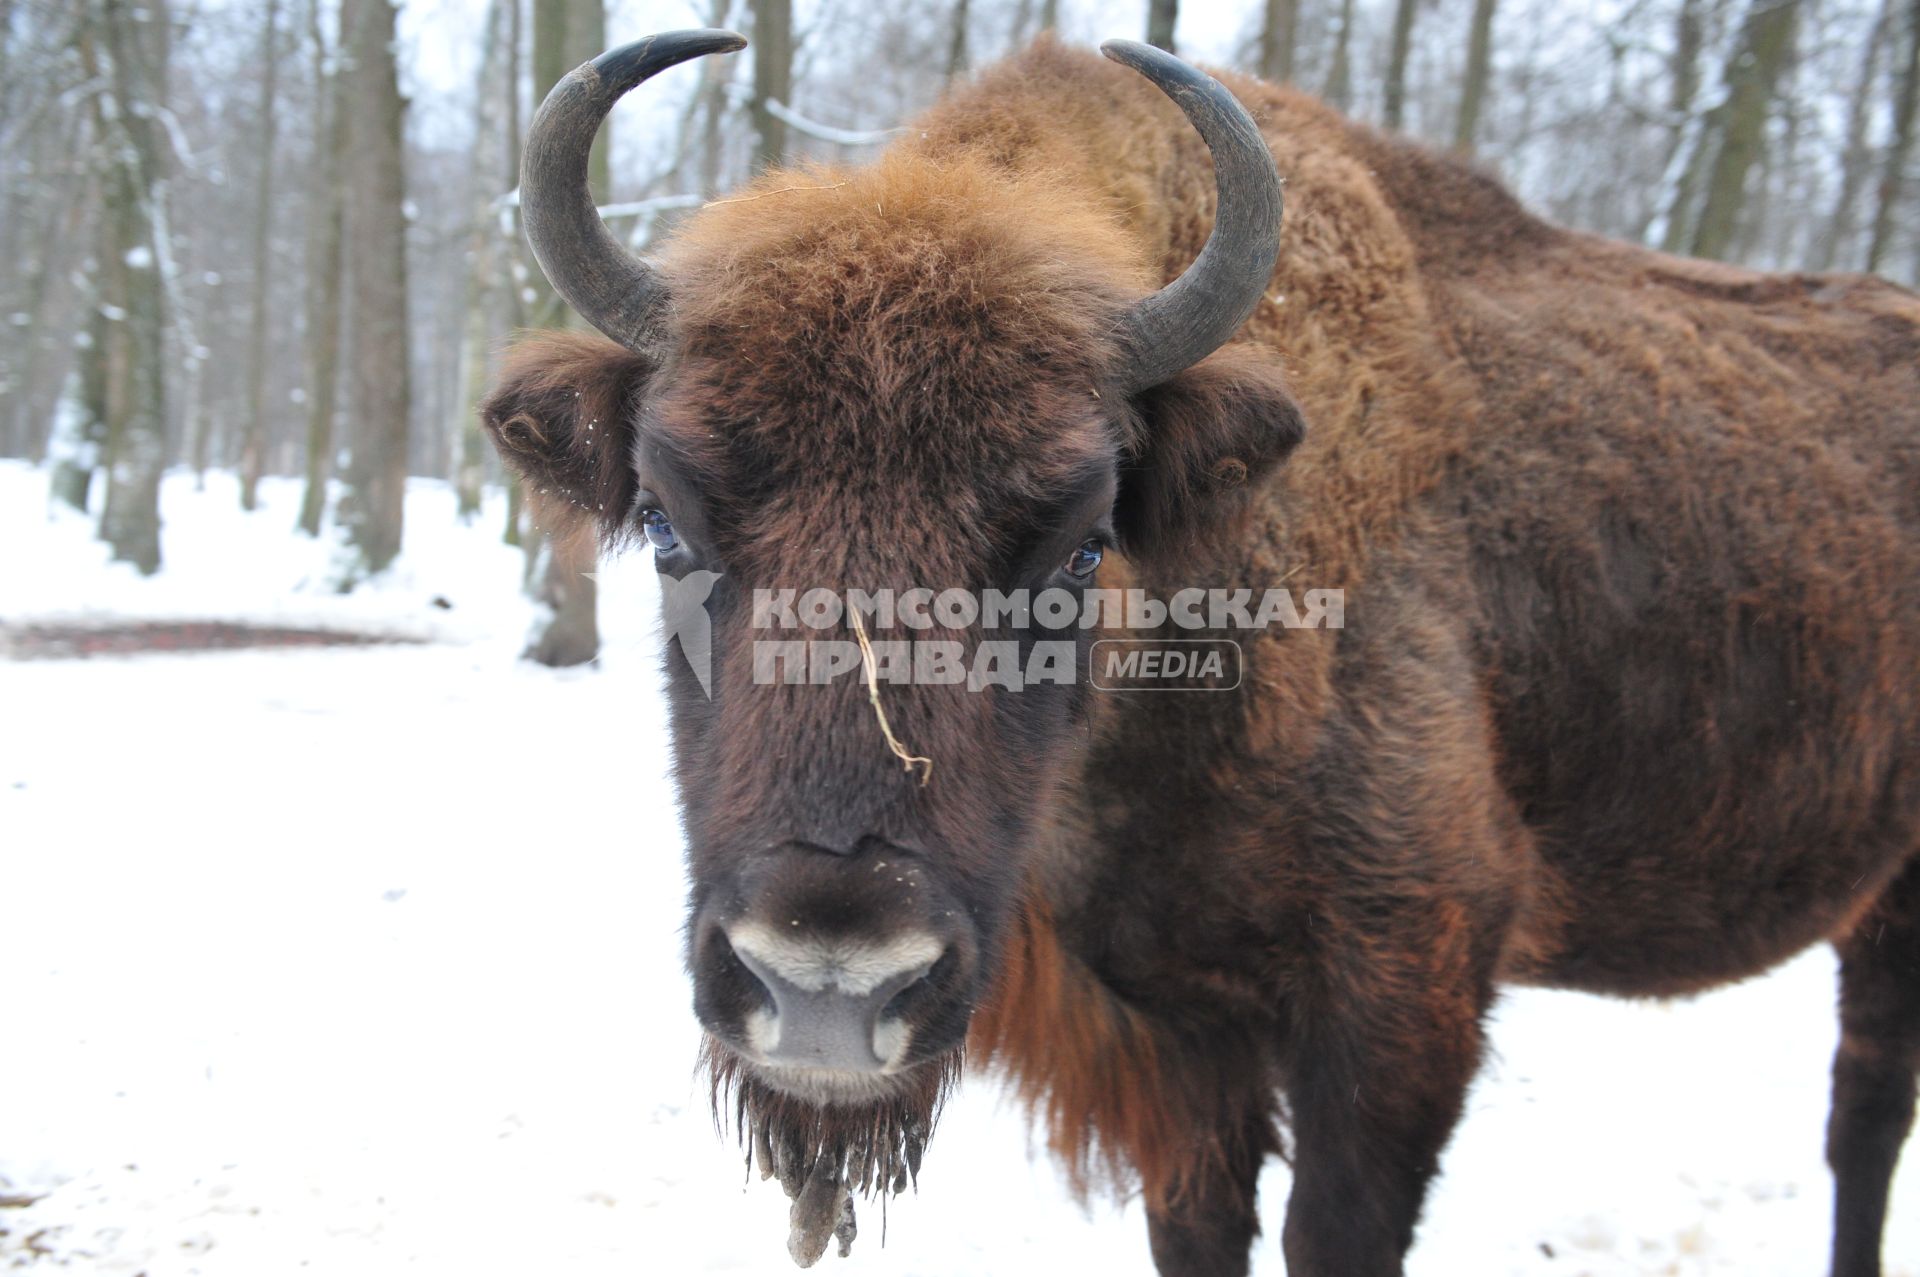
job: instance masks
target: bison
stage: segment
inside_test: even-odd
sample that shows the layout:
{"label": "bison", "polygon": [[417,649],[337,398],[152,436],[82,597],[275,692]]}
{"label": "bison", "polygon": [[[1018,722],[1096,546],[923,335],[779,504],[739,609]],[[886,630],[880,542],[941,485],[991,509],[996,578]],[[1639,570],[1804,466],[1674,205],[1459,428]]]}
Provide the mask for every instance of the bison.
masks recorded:
{"label": "bison", "polygon": [[[1868,276],[1766,274],[1674,257],[1546,224],[1474,167],[1348,121],[1305,95],[1116,40],[1101,59],[1046,39],[950,93],[870,166],[777,171],[688,218],[656,262],[631,257],[602,226],[587,191],[588,144],[614,101],[666,66],[745,45],[726,31],[663,34],[603,55],[560,82],[531,128],[520,195],[528,236],[553,285],[604,335],[537,335],[514,350],[482,412],[504,458],[563,515],[615,542],[646,540],[668,581],[699,584],[702,641],[668,650],[672,744],[692,882],[686,953],[718,1106],[795,1199],[792,1251],[803,1265],[853,1234],[852,1196],[905,1184],[963,1059],[1011,1074],[1076,1182],[1140,1192],[1155,1264],[1169,1277],[1245,1271],[1265,1158],[1292,1160],[1282,1247],[1294,1277],[1395,1275],[1483,1051],[1483,1020],[1503,982],[1669,998],[1747,977],[1823,940],[1843,959],[1828,1157],[1836,1178],[1833,1277],[1875,1275],[1889,1181],[1914,1110],[1920,1016],[1920,298]],[[1133,619],[1117,602],[1292,583],[1339,594],[1343,623],[1237,630],[1209,614],[1198,636],[1238,642],[1233,678],[1179,690],[1093,686],[1092,646]],[[1061,629],[1028,612],[922,611],[912,640],[1066,646],[1076,679],[877,678],[881,595],[1021,590],[1091,606]],[[763,657],[770,620],[814,588],[834,592],[815,636],[859,644],[859,665],[801,676]],[[1147,638],[1187,637],[1146,605]],[[1280,173],[1293,197],[1282,252]]]}

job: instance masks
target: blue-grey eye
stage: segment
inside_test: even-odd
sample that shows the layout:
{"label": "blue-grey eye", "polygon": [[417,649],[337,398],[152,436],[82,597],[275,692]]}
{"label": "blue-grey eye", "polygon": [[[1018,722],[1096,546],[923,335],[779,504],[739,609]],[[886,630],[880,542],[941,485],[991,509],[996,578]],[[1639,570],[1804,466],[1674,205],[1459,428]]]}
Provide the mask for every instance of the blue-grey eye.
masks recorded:
{"label": "blue-grey eye", "polygon": [[1064,566],[1069,575],[1081,579],[1089,578],[1101,563],[1103,555],[1103,547],[1099,539],[1089,539],[1078,546]]}
{"label": "blue-grey eye", "polygon": [[646,540],[657,550],[666,551],[674,549],[679,543],[671,522],[664,512],[657,509],[648,509],[640,516]]}

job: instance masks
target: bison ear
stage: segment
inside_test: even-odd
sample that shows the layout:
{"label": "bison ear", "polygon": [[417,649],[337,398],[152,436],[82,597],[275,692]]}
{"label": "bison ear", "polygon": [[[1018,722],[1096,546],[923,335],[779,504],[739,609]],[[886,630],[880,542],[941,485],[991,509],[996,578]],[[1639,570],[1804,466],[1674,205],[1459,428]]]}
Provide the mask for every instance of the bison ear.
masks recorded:
{"label": "bison ear", "polygon": [[1304,424],[1273,353],[1244,345],[1230,345],[1135,398],[1135,437],[1123,470],[1116,510],[1117,531],[1124,550],[1132,557],[1147,559],[1181,550],[1235,525],[1248,500],[1304,437]]}
{"label": "bison ear", "polygon": [[637,484],[633,463],[634,435],[641,399],[654,364],[649,358],[596,335],[549,331],[523,339],[508,352],[495,387],[479,407],[481,418],[504,462],[524,480],[540,520],[556,533],[570,532],[592,521],[605,541],[617,540],[626,526]]}

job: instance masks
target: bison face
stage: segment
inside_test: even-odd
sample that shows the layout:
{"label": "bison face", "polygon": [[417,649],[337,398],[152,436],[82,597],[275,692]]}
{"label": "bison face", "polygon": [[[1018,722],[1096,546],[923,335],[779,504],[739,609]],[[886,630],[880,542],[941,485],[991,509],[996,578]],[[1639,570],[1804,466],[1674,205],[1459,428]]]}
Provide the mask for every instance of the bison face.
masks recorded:
{"label": "bison face", "polygon": [[701,211],[655,269],[615,256],[570,179],[546,191],[542,171],[584,164],[584,136],[566,111],[597,112],[654,66],[736,39],[700,32],[610,54],[564,81],[535,123],[523,192],[530,234],[551,276],[619,345],[580,335],[542,336],[517,349],[482,413],[504,455],[549,499],[547,514],[591,517],[609,541],[650,545],[669,600],[671,717],[692,884],[687,954],[718,1097],[729,1092],[764,1161],[796,1194],[820,1175],[835,1186],[897,1183],[915,1163],[977,1004],[991,991],[1002,937],[1082,769],[1090,693],[1085,679],[1089,597],[1150,566],[1162,574],[1231,509],[1301,437],[1297,414],[1270,359],[1230,348],[1206,358],[1252,308],[1273,254],[1226,299],[1203,277],[1199,318],[1173,287],[1140,301],[1145,252],[1100,202],[1043,175],[959,155],[896,154],[859,173],[783,173]]}

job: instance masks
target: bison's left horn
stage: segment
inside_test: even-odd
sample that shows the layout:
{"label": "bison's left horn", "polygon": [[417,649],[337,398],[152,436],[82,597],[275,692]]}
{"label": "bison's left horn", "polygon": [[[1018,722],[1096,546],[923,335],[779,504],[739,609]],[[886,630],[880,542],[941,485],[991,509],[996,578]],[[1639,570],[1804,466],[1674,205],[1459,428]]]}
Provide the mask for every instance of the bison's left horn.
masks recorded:
{"label": "bison's left horn", "polygon": [[1178,279],[1135,305],[1126,318],[1132,361],[1128,374],[1129,388],[1139,391],[1162,383],[1225,343],[1254,310],[1268,285],[1278,253],[1282,208],[1281,184],[1270,152],[1257,126],[1234,96],[1211,77],[1158,48],[1127,40],[1110,40],[1101,45],[1102,54],[1144,75],[1174,101],[1207,143],[1215,164],[1217,202],[1214,227],[1198,258]]}
{"label": "bison's left horn", "polygon": [[652,336],[668,297],[666,287],[654,269],[631,254],[611,235],[600,218],[589,188],[588,159],[595,134],[616,100],[658,72],[700,55],[738,51],[748,43],[738,34],[724,30],[698,29],[658,34],[605,53],[574,70],[555,85],[536,114],[530,128],[522,162],[520,201],[525,230],[540,266],[560,295],[601,332],[633,350],[642,349]]}

